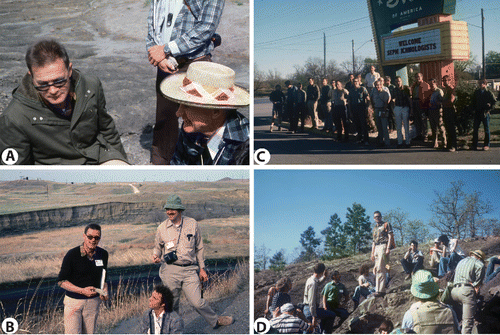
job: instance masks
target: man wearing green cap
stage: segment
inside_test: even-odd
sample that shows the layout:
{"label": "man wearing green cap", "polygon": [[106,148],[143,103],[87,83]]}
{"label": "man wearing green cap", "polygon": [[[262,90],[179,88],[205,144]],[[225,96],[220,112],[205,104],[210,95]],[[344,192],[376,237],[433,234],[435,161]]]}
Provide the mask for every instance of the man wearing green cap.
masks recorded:
{"label": "man wearing green cap", "polygon": [[434,279],[429,271],[425,270],[418,270],[413,276],[411,290],[412,295],[416,297],[418,302],[414,303],[404,315],[401,328],[413,330],[417,333],[434,334],[456,334],[459,330],[459,325],[457,317],[455,313],[451,307],[441,302],[437,299],[439,291],[439,285]]}
{"label": "man wearing green cap", "polygon": [[483,251],[480,250],[470,251],[469,257],[462,259],[458,264],[455,270],[454,281],[454,286],[451,292],[451,297],[454,302],[462,304],[463,308],[462,313],[463,317],[462,326],[462,334],[468,334],[472,333],[474,322],[474,317],[476,309],[476,298],[485,275],[485,269],[484,265],[485,255]]}
{"label": "man wearing green cap", "polygon": [[[214,328],[231,324],[233,320],[231,316],[218,316],[201,296],[201,281],[207,281],[208,277],[205,270],[202,235],[196,220],[182,215],[185,208],[182,204],[180,197],[176,195],[171,195],[164,206],[168,219],[160,224],[156,234],[153,252],[153,263],[161,263],[159,275],[164,285],[170,289],[174,296],[173,308],[178,314],[180,294],[182,289],[187,300],[206,321]],[[197,272],[199,268],[199,277]]]}

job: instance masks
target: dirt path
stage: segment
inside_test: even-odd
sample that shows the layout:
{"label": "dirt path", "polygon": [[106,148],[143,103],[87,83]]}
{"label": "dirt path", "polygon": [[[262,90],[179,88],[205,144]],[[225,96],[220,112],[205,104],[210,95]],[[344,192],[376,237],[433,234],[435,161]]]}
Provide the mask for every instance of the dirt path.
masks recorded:
{"label": "dirt path", "polygon": [[[28,46],[35,41],[42,38],[55,38],[64,44],[68,50],[73,66],[83,72],[97,75],[102,81],[106,97],[108,111],[113,116],[129,159],[132,164],[149,164],[152,130],[155,120],[155,84],[156,70],[148,63],[145,45],[149,7],[144,1],[130,0],[1,0],[0,5],[0,114],[11,100],[11,92],[20,82],[27,70],[25,65],[24,56]],[[234,68],[237,74],[236,80],[239,85],[249,88],[249,0],[226,1],[224,12],[217,32],[222,36],[222,45],[214,51],[213,60]],[[248,109],[241,111],[248,116]]]}

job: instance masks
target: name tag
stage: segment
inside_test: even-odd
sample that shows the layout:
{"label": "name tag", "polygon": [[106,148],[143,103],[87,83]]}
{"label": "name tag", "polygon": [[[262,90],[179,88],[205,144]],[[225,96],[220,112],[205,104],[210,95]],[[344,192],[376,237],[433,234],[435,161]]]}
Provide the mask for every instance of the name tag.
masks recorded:
{"label": "name tag", "polygon": [[96,266],[103,266],[103,261],[99,259],[97,259],[95,260]]}

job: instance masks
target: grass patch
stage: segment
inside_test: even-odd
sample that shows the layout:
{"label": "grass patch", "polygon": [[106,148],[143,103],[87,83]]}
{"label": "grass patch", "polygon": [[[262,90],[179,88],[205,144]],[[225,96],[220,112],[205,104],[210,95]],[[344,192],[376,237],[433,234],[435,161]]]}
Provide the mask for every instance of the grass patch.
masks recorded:
{"label": "grass patch", "polygon": [[[125,281],[120,280],[108,302],[101,304],[97,325],[96,333],[108,333],[121,322],[128,319],[141,316],[148,307],[148,300],[154,288],[159,282],[152,281],[141,284],[135,279],[130,279]],[[28,301],[19,301],[16,311],[15,316],[19,323],[19,333],[30,334],[37,333],[52,334],[64,332],[63,309],[55,306],[63,299],[63,295],[55,295],[54,289],[48,296],[43,312],[35,313],[33,307],[41,296],[38,290],[44,280],[41,279],[32,298]],[[209,286],[205,289],[204,298],[210,302],[224,298],[237,293],[248,285],[249,275],[249,269],[248,262],[239,262],[234,270],[220,275],[212,275]],[[180,304],[189,304],[183,299]]]}

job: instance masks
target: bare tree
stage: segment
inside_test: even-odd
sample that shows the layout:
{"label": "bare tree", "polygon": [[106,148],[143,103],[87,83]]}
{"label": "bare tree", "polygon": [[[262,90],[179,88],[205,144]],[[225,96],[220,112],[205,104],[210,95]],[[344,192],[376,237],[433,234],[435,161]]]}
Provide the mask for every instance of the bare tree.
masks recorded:
{"label": "bare tree", "polygon": [[398,208],[391,210],[387,213],[384,214],[384,221],[388,221],[391,225],[395,234],[395,239],[399,239],[399,245],[404,245],[405,240],[407,240],[405,237],[405,228],[407,224],[408,220],[408,213],[403,211],[399,206]]}
{"label": "bare tree", "polygon": [[255,249],[254,265],[256,269],[264,270],[266,269],[267,263],[269,259],[269,255],[271,251],[269,248],[267,248],[263,243],[260,247]]}
{"label": "bare tree", "polygon": [[406,223],[405,228],[406,232],[405,233],[408,242],[412,240],[416,240],[417,242],[422,243],[427,241],[429,236],[429,231],[424,224],[422,220],[418,219],[419,220],[408,220]]}
{"label": "bare tree", "polygon": [[442,233],[461,239],[468,237],[472,237],[476,236],[480,224],[484,223],[483,216],[492,210],[491,206],[488,202],[481,199],[480,193],[476,192],[468,194],[463,191],[464,184],[462,181],[452,182],[452,187],[443,193],[435,192],[437,198],[431,205],[431,210],[436,217],[429,223]]}

